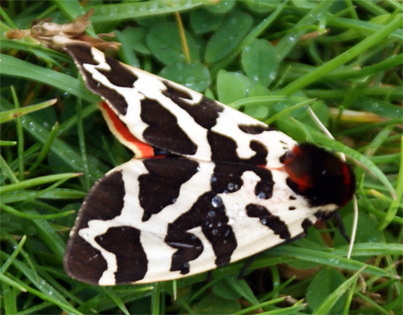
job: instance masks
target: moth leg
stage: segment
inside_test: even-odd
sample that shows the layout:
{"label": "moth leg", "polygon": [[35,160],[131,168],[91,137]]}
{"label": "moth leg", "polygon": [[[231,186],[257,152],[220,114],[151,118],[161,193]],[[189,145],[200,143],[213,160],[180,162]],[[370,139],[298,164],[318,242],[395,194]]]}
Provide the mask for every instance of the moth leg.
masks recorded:
{"label": "moth leg", "polygon": [[345,227],[343,222],[341,218],[339,213],[337,212],[335,212],[334,216],[338,225],[338,228],[342,236],[346,239],[349,244],[350,242],[350,238],[347,234],[345,230]]}
{"label": "moth leg", "polygon": [[212,280],[212,270],[210,270],[207,272],[206,280],[204,281],[209,282]]}
{"label": "moth leg", "polygon": [[244,274],[246,271],[257,257],[258,257],[265,251],[258,253],[251,256],[248,259],[240,271],[237,277],[238,280],[241,280],[243,278]]}

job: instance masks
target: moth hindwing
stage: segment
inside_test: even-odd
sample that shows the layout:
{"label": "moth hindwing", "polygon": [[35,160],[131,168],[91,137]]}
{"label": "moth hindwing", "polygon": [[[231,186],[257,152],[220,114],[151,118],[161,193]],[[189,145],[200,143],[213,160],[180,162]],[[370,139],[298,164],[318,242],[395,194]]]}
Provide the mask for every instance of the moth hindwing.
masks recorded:
{"label": "moth hindwing", "polygon": [[164,281],[197,274],[247,257],[302,235],[307,228],[321,218],[327,218],[350,199],[355,189],[354,175],[348,166],[331,153],[310,144],[298,144],[288,136],[244,114],[178,84],[121,63],[86,45],[76,43],[65,46],[82,74],[88,89],[105,100],[99,105],[110,128],[116,137],[134,153],[134,159],[111,170],[94,185],[85,199],[71,233],[64,258],[65,271],[72,277],[85,282],[102,285]]}

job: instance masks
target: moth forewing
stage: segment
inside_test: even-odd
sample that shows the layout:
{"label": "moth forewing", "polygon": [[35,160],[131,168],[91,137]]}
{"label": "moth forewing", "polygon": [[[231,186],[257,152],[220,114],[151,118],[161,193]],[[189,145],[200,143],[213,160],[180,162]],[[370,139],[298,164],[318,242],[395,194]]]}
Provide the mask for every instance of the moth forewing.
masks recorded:
{"label": "moth forewing", "polygon": [[[265,124],[216,101],[209,100],[201,94],[178,84],[124,64],[118,62],[106,56],[100,51],[85,44],[71,44],[66,46],[67,51],[71,54],[82,74],[89,89],[102,97],[135,138],[152,146],[177,154],[204,161],[217,160],[233,162],[239,160],[247,162],[252,159],[254,164],[258,163],[270,167],[280,167],[279,157],[291,149],[297,143],[285,134],[274,130],[268,130]],[[250,148],[256,143],[263,143],[266,145]]]}

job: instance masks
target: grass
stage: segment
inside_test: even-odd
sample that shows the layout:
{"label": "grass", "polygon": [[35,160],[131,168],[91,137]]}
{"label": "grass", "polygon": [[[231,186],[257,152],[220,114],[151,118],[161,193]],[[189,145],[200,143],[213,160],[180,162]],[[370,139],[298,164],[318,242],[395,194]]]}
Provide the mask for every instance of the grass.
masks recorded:
{"label": "grass", "polygon": [[[402,5],[396,1],[223,1],[178,1],[112,2],[89,1],[82,7],[78,1],[2,2],[1,39],[1,156],[0,309],[3,314],[116,314],[165,314],[169,313],[214,314],[403,314],[402,265],[402,194],[403,190],[402,125]],[[106,287],[87,285],[70,279],[63,270],[62,259],[67,238],[82,200],[93,183],[107,171],[131,158],[130,153],[113,138],[94,105],[97,98],[86,90],[70,58],[62,53],[40,46],[31,39],[8,40],[3,33],[10,28],[28,29],[32,20],[50,17],[62,25],[91,8],[95,8],[87,34],[92,36],[113,31],[122,46],[115,58],[186,85],[263,121],[267,121],[299,141],[309,141],[345,153],[355,166],[359,215],[356,243],[351,260],[346,258],[348,246],[331,220],[318,228],[310,228],[307,238],[268,250],[252,264],[243,280],[235,279],[244,260],[212,271],[212,281],[206,282],[206,273],[172,282]],[[322,134],[306,111],[307,103],[336,139],[332,140]],[[174,12],[179,12],[183,24],[189,56],[184,53]],[[346,227],[350,232],[353,220],[352,205],[348,205],[339,211]]]}

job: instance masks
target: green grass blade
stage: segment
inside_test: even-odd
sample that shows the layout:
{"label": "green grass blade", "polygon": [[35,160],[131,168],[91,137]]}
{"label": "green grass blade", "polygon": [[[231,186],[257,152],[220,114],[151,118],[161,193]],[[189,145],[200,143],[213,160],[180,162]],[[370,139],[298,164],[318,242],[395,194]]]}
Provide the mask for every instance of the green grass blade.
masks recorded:
{"label": "green grass blade", "polygon": [[401,143],[400,164],[399,173],[397,179],[396,195],[392,202],[391,203],[389,208],[387,211],[386,215],[382,221],[379,225],[379,228],[382,229],[386,228],[387,226],[393,219],[395,217],[398,210],[403,193],[403,153],[402,155],[403,149],[403,136],[401,139]]}
{"label": "green grass blade", "polygon": [[50,70],[16,58],[5,54],[0,54],[0,70],[2,75],[24,78],[37,82],[41,82],[47,84],[63,91],[66,91],[78,97],[91,102],[96,102],[98,98],[83,88],[83,87],[80,81],[62,73]]}
{"label": "green grass blade", "polygon": [[270,254],[281,255],[287,255],[299,259],[327,265],[345,269],[353,270],[357,271],[366,265],[366,273],[374,275],[382,276],[387,277],[392,277],[394,276],[377,267],[371,265],[367,265],[361,262],[331,254],[331,253],[322,252],[318,253],[317,251],[311,250],[304,248],[300,248],[285,246],[274,248],[269,250]]}
{"label": "green grass blade", "polygon": [[117,22],[126,19],[131,19],[140,17],[155,16],[155,15],[172,13],[190,9],[204,4],[210,2],[207,0],[178,0],[171,3],[173,4],[162,1],[152,1],[137,3],[127,3],[103,5],[94,5],[94,13],[90,19],[94,23]]}
{"label": "green grass blade", "polygon": [[46,108],[55,104],[57,100],[55,99],[51,99],[53,100],[46,101],[35,105],[31,105],[26,107],[0,112],[0,123],[3,123],[14,119],[17,117],[30,113]]}
{"label": "green grass blade", "polygon": [[33,214],[29,214],[19,211],[12,207],[2,203],[0,203],[0,208],[4,210],[13,215],[15,215],[22,218],[31,219],[36,219],[49,220],[53,219],[60,218],[70,215],[75,212],[74,210],[70,211],[67,211],[56,214],[39,215]]}
{"label": "green grass blade", "polygon": [[328,313],[338,300],[349,288],[351,286],[356,282],[359,276],[365,268],[366,267],[363,267],[351,277],[342,284],[323,301],[323,303],[314,310],[313,309],[313,314],[328,314]]}
{"label": "green grass blade", "polygon": [[41,185],[60,180],[72,178],[83,175],[80,173],[64,173],[66,174],[61,174],[44,176],[26,180],[22,182],[11,184],[4,186],[0,187],[0,193],[2,193],[19,190],[39,185]]}
{"label": "green grass blade", "polygon": [[385,37],[401,26],[401,21],[399,17],[398,17],[385,26],[384,27],[365,39],[361,42],[327,63],[317,68],[306,75],[298,79],[281,90],[279,93],[289,95],[320,79],[332,71],[353,59],[366,50],[376,44]]}

